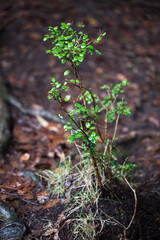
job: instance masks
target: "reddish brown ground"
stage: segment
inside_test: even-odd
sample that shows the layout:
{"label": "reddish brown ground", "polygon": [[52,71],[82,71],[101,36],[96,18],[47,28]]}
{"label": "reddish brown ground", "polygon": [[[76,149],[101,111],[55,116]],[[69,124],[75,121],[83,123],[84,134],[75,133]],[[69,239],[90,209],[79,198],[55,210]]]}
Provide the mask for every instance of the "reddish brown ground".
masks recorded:
{"label": "reddish brown ground", "polygon": [[[131,83],[126,93],[129,104],[132,110],[131,118],[120,120],[119,135],[130,133],[131,130],[146,132],[146,136],[137,137],[131,141],[123,142],[122,147],[129,155],[129,160],[139,166],[135,172],[134,182],[138,193],[138,210],[136,224],[129,239],[154,240],[160,239],[160,214],[159,210],[160,194],[160,172],[160,142],[158,137],[150,134],[150,132],[158,132],[160,128],[160,45],[159,41],[160,29],[160,1],[150,1],[132,0],[128,2],[124,1],[84,0],[79,1],[69,0],[46,1],[42,0],[15,0],[5,1],[1,0],[0,5],[0,22],[1,40],[0,44],[1,60],[1,71],[9,81],[11,94],[15,97],[27,108],[36,108],[41,107],[48,110],[58,112],[58,106],[54,103],[47,100],[47,93],[50,87],[51,76],[59,79],[63,77],[64,68],[57,59],[45,54],[46,45],[42,40],[47,31],[49,25],[54,26],[66,22],[85,23],[87,31],[93,37],[97,37],[97,32],[101,29],[107,32],[107,36],[97,48],[102,52],[102,56],[93,56],[88,58],[80,68],[81,74],[89,86],[96,88],[105,83],[120,80],[125,76]],[[37,200],[42,191],[46,191],[46,186],[40,187],[28,178],[15,174],[15,169],[22,171],[26,170],[37,171],[41,169],[55,167],[64,150],[64,146],[58,144],[66,142],[66,136],[63,132],[62,127],[53,122],[47,127],[41,127],[40,123],[36,118],[24,115],[11,106],[13,118],[13,137],[11,146],[6,156],[10,164],[1,166],[1,189],[0,198],[5,200],[15,207],[27,226],[28,230],[25,239],[40,239],[42,234],[44,239],[53,239],[53,236],[49,237],[44,236],[45,232],[44,227],[48,221],[56,222],[58,216],[64,209],[60,202],[55,204],[50,196],[46,199],[50,206],[42,204]],[[62,230],[62,240],[67,239],[67,234]],[[106,231],[100,240],[107,239]],[[50,128],[54,126],[54,131]]]}

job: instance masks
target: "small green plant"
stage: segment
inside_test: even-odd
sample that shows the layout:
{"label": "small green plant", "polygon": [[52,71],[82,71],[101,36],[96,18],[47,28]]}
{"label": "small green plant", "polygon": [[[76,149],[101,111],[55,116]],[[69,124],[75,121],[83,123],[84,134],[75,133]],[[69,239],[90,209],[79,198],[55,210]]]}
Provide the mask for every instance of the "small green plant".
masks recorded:
{"label": "small green plant", "polygon": [[[126,170],[131,170],[126,166],[120,166],[117,160],[114,156],[113,147],[117,138],[116,134],[120,116],[123,115],[127,116],[131,113],[123,96],[124,88],[130,83],[125,79],[117,84],[104,85],[100,87],[100,91],[106,93],[103,99],[97,94],[96,94],[92,88],[87,86],[79,73],[78,66],[83,63],[86,55],[95,53],[100,55],[101,53],[94,46],[94,44],[98,44],[106,34],[105,32],[100,32],[96,40],[90,40],[89,36],[82,31],[85,25],[79,25],[77,31],[72,28],[70,23],[61,23],[61,27],[49,27],[49,34],[45,35],[44,41],[50,40],[53,46],[52,48],[46,51],[46,53],[51,54],[61,60],[61,64],[67,64],[67,68],[64,72],[64,80],[57,80],[53,77],[51,83],[52,87],[47,98],[53,99],[59,103],[61,108],[68,119],[64,127],[65,130],[70,132],[71,136],[68,138],[68,142],[75,144],[80,155],[81,159],[80,163],[76,167],[79,172],[79,176],[77,181],[81,190],[81,194],[75,197],[75,204],[73,204],[72,209],[82,209],[85,202],[85,206],[93,199],[97,201],[99,194],[104,192],[106,180],[110,186],[112,197],[114,194],[114,186],[113,181],[114,177],[121,177]],[[67,102],[73,105],[71,110],[67,110]],[[113,132],[109,132],[110,125],[114,125]],[[65,116],[59,115],[61,120]],[[70,68],[68,67],[70,63]]]}
{"label": "small green plant", "polygon": [[[130,113],[130,109],[126,106],[127,102],[122,99],[118,100],[119,95],[124,92],[124,88],[130,83],[126,80],[113,86],[104,85],[100,88],[106,92],[106,96],[102,99],[96,94],[92,92],[91,88],[87,88],[78,72],[77,68],[83,61],[87,53],[92,54],[94,53],[101,54],[93,45],[94,43],[98,43],[106,33],[101,33],[95,41],[91,41],[87,35],[81,31],[77,31],[73,30],[70,24],[62,23],[60,28],[56,27],[49,27],[50,35],[45,35],[44,42],[48,39],[52,40],[53,47],[51,50],[47,50],[46,52],[52,54],[60,59],[63,64],[70,62],[73,72],[74,78],[70,79],[66,76],[70,75],[70,70],[65,70],[64,74],[65,78],[63,82],[58,81],[54,78],[52,78],[52,87],[47,98],[56,100],[60,105],[62,109],[69,119],[65,125],[64,128],[72,133],[68,140],[70,143],[75,142],[79,139],[83,140],[81,146],[85,153],[85,157],[92,159],[92,163],[95,171],[95,176],[101,190],[103,192],[103,186],[100,175],[100,168],[105,168],[108,173],[109,179],[111,182],[112,162],[112,155],[113,143],[116,139],[116,132],[120,115],[124,115],[128,116]],[[102,135],[98,121],[99,118],[102,114],[104,111],[104,138]],[[108,138],[108,124],[115,121],[115,127],[112,138]],[[73,109],[68,112],[65,106],[67,101],[72,101]],[[104,147],[104,151],[99,151],[97,145],[100,140]],[[79,91],[78,95],[76,98],[72,96],[73,87]],[[85,25],[79,25],[80,29]],[[60,119],[64,117],[60,115]]]}

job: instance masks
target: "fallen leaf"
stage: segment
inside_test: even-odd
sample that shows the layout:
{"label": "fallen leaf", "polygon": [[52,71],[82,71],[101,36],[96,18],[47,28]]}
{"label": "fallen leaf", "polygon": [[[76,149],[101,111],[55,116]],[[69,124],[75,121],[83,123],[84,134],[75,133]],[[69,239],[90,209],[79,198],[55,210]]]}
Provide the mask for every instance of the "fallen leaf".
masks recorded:
{"label": "fallen leaf", "polygon": [[53,123],[49,123],[47,127],[50,131],[59,132],[59,130],[60,124]]}
{"label": "fallen leaf", "polygon": [[8,196],[7,194],[0,194],[0,200],[6,200]]}
{"label": "fallen leaf", "polygon": [[99,26],[99,21],[98,23],[97,18],[96,20],[93,16],[89,15],[88,17],[88,21],[91,26],[96,26],[94,27]]}
{"label": "fallen leaf", "polygon": [[37,199],[39,202],[39,203],[43,204],[49,197],[50,196],[50,192],[46,191],[41,192],[37,193],[36,192]]}
{"label": "fallen leaf", "polygon": [[45,109],[40,105],[36,104],[32,104],[31,107],[33,109],[41,111]]}
{"label": "fallen leaf", "polygon": [[28,153],[23,154],[20,158],[21,163],[22,162],[25,162],[29,160],[30,158],[30,154]]}
{"label": "fallen leaf", "polygon": [[1,185],[0,186],[1,189],[7,189],[16,190],[21,189],[24,185],[24,183],[16,181],[14,182],[8,183]]}
{"label": "fallen leaf", "polygon": [[149,116],[148,118],[149,122],[153,123],[157,128],[160,127],[160,122],[158,118],[157,120],[157,118],[153,116]]}
{"label": "fallen leaf", "polygon": [[57,232],[57,229],[51,228],[50,228],[42,234],[44,235],[42,236],[48,236],[52,234],[53,233]]}
{"label": "fallen leaf", "polygon": [[57,204],[60,200],[61,199],[54,199],[50,201],[45,204],[42,208],[43,209],[51,208],[52,207]]}
{"label": "fallen leaf", "polygon": [[100,67],[98,67],[97,66],[96,71],[98,74],[102,74],[104,71],[104,69]]}
{"label": "fallen leaf", "polygon": [[38,114],[36,114],[36,117],[39,123],[42,127],[47,127],[49,123],[47,122],[49,121],[47,121]]}
{"label": "fallen leaf", "polygon": [[31,233],[35,236],[37,237],[41,235],[43,231],[43,228],[38,228],[34,229],[31,229]]}
{"label": "fallen leaf", "polygon": [[33,194],[31,192],[26,194],[25,195],[24,197],[23,195],[23,199],[29,200],[34,198]]}
{"label": "fallen leaf", "polygon": [[30,34],[31,39],[36,40],[42,39],[41,38],[41,37],[39,33],[34,33],[36,32]]}
{"label": "fallen leaf", "polygon": [[30,205],[25,205],[24,209],[25,207],[25,211],[26,210],[38,211],[43,207],[39,205],[40,206]]}

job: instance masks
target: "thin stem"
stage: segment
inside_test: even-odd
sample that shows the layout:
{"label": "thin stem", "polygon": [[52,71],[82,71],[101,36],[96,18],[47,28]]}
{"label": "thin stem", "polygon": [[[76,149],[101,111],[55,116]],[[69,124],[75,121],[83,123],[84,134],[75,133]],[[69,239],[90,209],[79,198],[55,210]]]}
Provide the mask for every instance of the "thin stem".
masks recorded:
{"label": "thin stem", "polygon": [[120,114],[117,115],[119,116],[117,116],[115,125],[114,132],[113,136],[112,141],[113,142],[116,136],[116,132],[117,132],[118,125]]}
{"label": "thin stem", "polygon": [[110,143],[110,152],[109,159],[108,170],[108,174],[111,186],[111,192],[112,198],[114,195],[114,190],[112,178],[111,165],[112,156],[112,152],[113,148],[112,143]]}
{"label": "thin stem", "polygon": [[[97,119],[95,119],[95,123],[97,131],[99,136],[103,143],[104,140],[103,139],[100,131],[99,128],[97,121]],[[95,99],[91,91],[92,90],[89,90],[87,89],[91,95],[93,102],[93,106],[95,111],[95,105],[96,107],[95,100]]]}
{"label": "thin stem", "polygon": [[96,159],[94,157],[92,151],[91,153],[91,149],[89,149],[91,156],[92,162],[96,176],[96,178],[98,182],[99,187],[102,193],[104,192],[104,188],[102,184],[101,178],[98,170]]}
{"label": "thin stem", "polygon": [[[96,177],[100,190],[103,192],[104,189],[102,183],[100,175],[98,169],[97,165],[96,160],[92,151],[90,147],[88,145],[88,149],[89,151],[91,156],[92,162],[94,169]],[[79,125],[69,114],[65,108],[63,104],[63,102],[59,101],[59,104],[60,102],[62,108],[67,115],[73,122],[77,127],[77,128],[81,130],[82,133],[87,140],[90,146],[92,144],[88,138],[88,136],[84,130]]]}
{"label": "thin stem", "polygon": [[62,108],[67,115],[77,127],[77,128],[81,130],[82,133],[87,140],[89,142],[90,142],[88,138],[88,136],[81,126],[73,119],[65,108],[63,104],[63,102],[59,101],[59,103],[60,103]]}
{"label": "thin stem", "polygon": [[106,109],[105,120],[105,141],[107,141],[108,129],[108,118],[107,120],[108,109]]}
{"label": "thin stem", "polygon": [[[99,125],[102,129],[103,127],[104,126],[100,126],[97,122],[97,119],[95,119],[95,124],[97,131],[98,134],[102,142],[104,141],[100,131],[99,129]],[[95,99],[91,91],[92,90],[90,90],[83,86],[83,89],[87,90],[91,95],[93,102],[93,106],[95,111],[95,104],[96,106],[95,101]],[[79,88],[79,85],[75,84],[74,85]]]}
{"label": "thin stem", "polygon": [[87,105],[83,90],[83,89],[80,78],[79,78],[76,66],[75,65],[73,62],[71,62],[74,73],[75,76],[78,81],[79,79],[79,88],[81,92],[84,104],[84,105],[86,108],[87,110]]}
{"label": "thin stem", "polygon": [[109,139],[108,139],[105,145],[103,156],[104,155],[105,157],[106,153],[109,143]]}

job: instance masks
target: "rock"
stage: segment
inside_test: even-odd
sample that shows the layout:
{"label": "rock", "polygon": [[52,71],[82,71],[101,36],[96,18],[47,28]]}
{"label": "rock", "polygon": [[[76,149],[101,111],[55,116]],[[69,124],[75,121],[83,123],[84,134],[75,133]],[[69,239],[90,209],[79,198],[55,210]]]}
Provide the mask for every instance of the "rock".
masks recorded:
{"label": "rock", "polygon": [[0,217],[1,215],[0,222],[1,222],[0,227],[0,239],[3,240],[13,240],[22,239],[23,236],[26,230],[26,228],[22,221],[19,219],[17,214],[14,209],[7,204],[1,201],[0,202]]}
{"label": "rock", "polygon": [[7,95],[7,90],[4,79],[0,74],[0,157],[2,157],[6,151],[8,147],[10,138],[11,136],[11,116],[8,107],[7,102],[6,104],[5,99]]}

